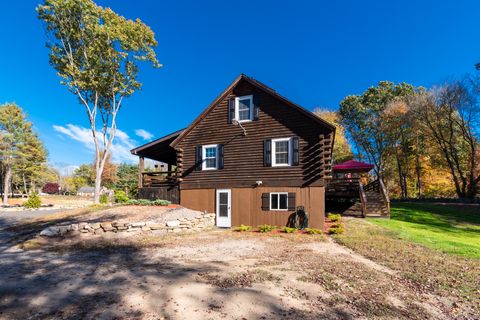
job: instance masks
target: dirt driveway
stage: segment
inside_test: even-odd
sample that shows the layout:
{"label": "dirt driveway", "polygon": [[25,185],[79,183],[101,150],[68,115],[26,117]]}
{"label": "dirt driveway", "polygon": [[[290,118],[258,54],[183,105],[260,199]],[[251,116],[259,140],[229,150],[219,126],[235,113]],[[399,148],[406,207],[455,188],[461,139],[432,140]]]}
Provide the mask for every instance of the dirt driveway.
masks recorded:
{"label": "dirt driveway", "polygon": [[108,240],[93,239],[73,250],[61,246],[48,249],[24,251],[13,247],[0,253],[0,318],[11,319],[242,319],[367,319],[375,318],[392,319],[448,319],[448,315],[443,311],[440,298],[417,292],[391,270],[362,257],[318,235],[266,235],[255,233],[246,234],[215,230],[210,232],[182,235],[166,236],[161,239],[139,238],[134,240],[144,246],[134,246],[131,242],[113,238]]}

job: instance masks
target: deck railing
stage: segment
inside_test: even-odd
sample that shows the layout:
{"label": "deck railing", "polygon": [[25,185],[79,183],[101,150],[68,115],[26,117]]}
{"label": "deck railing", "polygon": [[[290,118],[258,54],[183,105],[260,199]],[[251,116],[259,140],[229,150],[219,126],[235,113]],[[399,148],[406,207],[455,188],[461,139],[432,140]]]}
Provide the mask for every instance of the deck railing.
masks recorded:
{"label": "deck railing", "polygon": [[153,172],[143,172],[141,173],[142,179],[142,187],[154,187],[167,186],[175,184],[177,178],[176,171],[157,171]]}
{"label": "deck railing", "polygon": [[328,183],[326,191],[343,192],[352,192],[357,193],[359,189],[360,179],[358,178],[332,178]]}

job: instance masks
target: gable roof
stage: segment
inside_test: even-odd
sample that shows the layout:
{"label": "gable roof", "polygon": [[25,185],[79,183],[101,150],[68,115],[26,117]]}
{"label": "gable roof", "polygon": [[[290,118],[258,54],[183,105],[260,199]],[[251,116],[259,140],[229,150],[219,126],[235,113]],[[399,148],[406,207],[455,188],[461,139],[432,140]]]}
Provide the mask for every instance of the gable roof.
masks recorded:
{"label": "gable roof", "polygon": [[171,142],[170,146],[175,147],[188,133],[192,131],[195,126],[209,114],[218,103],[228,96],[235,86],[242,80],[244,80],[264,92],[282,101],[286,104],[294,108],[306,116],[319,123],[329,128],[333,131],[335,131],[335,126],[332,124],[322,119],[311,112],[307,110],[277,93],[276,91],[257,80],[253,78],[249,77],[242,73],[218,96],[210,103],[207,107],[188,127],[183,130],[175,140]]}
{"label": "gable roof", "polygon": [[152,146],[167,140],[178,137],[186,128],[182,129],[181,129],[169,134],[140,146],[130,150],[131,153],[135,155],[139,152]]}

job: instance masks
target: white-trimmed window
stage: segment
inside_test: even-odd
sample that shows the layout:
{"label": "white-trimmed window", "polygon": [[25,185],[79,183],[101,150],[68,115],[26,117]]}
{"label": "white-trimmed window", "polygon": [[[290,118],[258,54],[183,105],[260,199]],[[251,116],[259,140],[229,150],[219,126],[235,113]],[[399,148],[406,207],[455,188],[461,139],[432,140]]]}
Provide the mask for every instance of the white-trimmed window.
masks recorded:
{"label": "white-trimmed window", "polygon": [[288,193],[286,192],[273,192],[275,193],[270,193],[270,210],[275,211],[279,211],[288,210]]}
{"label": "white-trimmed window", "polygon": [[272,139],[272,166],[291,166],[291,158],[292,153],[291,148],[291,138],[281,138],[279,139]]}
{"label": "white-trimmed window", "polygon": [[218,147],[217,143],[212,145],[206,145],[202,146],[202,170],[214,170],[218,168]]}
{"label": "white-trimmed window", "polygon": [[242,122],[251,121],[253,120],[253,95],[249,95],[245,96],[235,97],[235,118],[238,122]]}

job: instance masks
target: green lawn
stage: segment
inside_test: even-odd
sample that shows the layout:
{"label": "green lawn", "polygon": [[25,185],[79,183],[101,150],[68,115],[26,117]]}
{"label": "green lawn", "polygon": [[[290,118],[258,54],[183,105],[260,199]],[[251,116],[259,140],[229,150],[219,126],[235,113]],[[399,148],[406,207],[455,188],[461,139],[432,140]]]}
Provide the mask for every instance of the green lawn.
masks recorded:
{"label": "green lawn", "polygon": [[467,257],[480,259],[480,207],[476,206],[443,205],[419,203],[392,203],[391,215],[391,219],[369,219],[369,221],[377,225],[382,226],[396,232],[400,238],[406,239],[446,253],[461,255]]}

